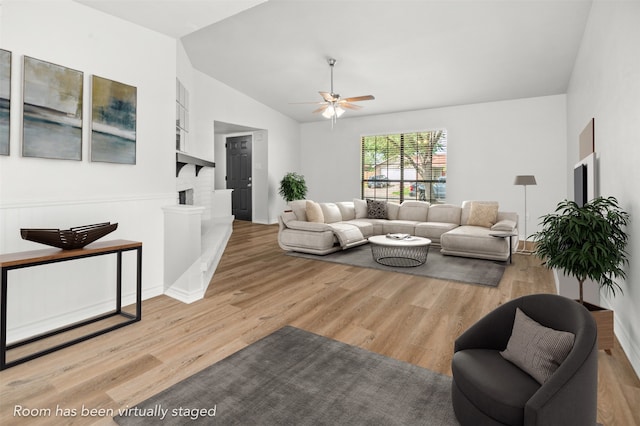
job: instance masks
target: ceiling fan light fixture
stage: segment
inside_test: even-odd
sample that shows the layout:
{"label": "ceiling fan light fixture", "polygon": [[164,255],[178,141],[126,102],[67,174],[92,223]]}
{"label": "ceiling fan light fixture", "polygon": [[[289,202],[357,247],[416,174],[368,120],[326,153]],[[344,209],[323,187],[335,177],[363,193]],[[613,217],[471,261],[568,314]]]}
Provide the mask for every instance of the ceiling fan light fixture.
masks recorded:
{"label": "ceiling fan light fixture", "polygon": [[362,107],[353,103],[356,102],[371,100],[376,98],[372,95],[367,95],[343,98],[338,94],[334,92],[333,72],[336,61],[334,58],[328,58],[331,73],[330,86],[330,91],[318,91],[324,101],[320,102],[300,102],[303,103],[309,103],[318,105],[322,105],[315,109],[312,113],[321,113],[323,117],[332,121],[332,127],[336,120],[344,114],[347,109],[354,110],[358,110]]}
{"label": "ceiling fan light fixture", "polygon": [[322,113],[322,116],[328,119],[331,119],[336,113],[336,112],[333,105],[329,105]]}

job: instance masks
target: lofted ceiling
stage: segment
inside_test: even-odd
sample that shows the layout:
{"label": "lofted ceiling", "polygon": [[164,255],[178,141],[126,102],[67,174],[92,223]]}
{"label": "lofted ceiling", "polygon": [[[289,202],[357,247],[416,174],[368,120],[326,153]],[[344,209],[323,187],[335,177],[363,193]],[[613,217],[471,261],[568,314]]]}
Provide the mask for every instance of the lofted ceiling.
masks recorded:
{"label": "lofted ceiling", "polygon": [[300,122],[323,120],[321,115],[311,113],[317,106],[294,103],[322,100],[317,91],[330,91],[330,69],[326,60],[331,57],[338,59],[334,71],[334,91],[344,97],[373,94],[376,99],[359,103],[363,108],[357,111],[349,110],[343,118],[565,93],[591,6],[591,0],[376,0],[271,0],[267,1],[209,0],[147,1],[125,0],[75,0],[87,5],[181,40],[194,68]]}

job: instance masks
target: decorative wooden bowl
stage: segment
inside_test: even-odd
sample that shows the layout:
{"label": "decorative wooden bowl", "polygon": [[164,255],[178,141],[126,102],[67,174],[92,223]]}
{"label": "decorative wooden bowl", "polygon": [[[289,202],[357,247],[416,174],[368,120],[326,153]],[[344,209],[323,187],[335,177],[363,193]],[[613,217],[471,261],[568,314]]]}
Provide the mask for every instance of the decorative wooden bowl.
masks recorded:
{"label": "decorative wooden bowl", "polygon": [[53,229],[40,229],[36,228],[32,229],[24,228],[20,231],[23,239],[40,243],[66,250],[81,248],[114,231],[117,227],[117,223],[112,224],[107,222],[96,224],[74,227],[67,230]]}

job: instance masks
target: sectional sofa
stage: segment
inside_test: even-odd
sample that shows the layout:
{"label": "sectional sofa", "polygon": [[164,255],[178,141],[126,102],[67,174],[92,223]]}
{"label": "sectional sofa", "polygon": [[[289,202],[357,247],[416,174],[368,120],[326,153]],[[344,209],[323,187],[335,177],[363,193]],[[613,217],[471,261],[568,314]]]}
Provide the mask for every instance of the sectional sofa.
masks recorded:
{"label": "sectional sofa", "polygon": [[[442,254],[506,261],[509,257],[509,247],[514,253],[518,245],[518,213],[500,211],[496,201],[464,201],[461,206],[449,204],[433,204],[423,201],[405,201],[401,204],[392,202],[355,199],[351,201],[331,203],[317,203],[311,200],[301,200],[290,202],[290,208],[279,216],[278,243],[283,250],[323,255],[367,243],[370,236],[392,233],[404,233],[430,239],[434,245],[438,245]],[[496,233],[508,233],[514,236],[503,238],[490,236]]]}

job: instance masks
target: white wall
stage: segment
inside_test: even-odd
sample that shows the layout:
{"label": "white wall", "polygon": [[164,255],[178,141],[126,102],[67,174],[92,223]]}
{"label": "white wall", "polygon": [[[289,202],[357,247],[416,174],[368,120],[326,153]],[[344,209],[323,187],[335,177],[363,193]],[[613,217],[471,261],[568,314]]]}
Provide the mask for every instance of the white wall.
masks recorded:
{"label": "white wall", "polygon": [[600,195],[615,196],[623,209],[631,214],[631,223],[627,231],[630,237],[628,248],[630,264],[627,270],[627,280],[619,282],[624,294],[614,298],[602,294],[601,303],[613,309],[615,317],[615,333],[638,374],[640,374],[640,243],[640,193],[637,188],[640,183],[640,128],[638,124],[640,115],[640,56],[638,52],[640,37],[640,1],[605,1],[595,0],[592,9],[572,75],[567,96],[567,162],[565,168],[568,180],[567,193],[572,194],[571,186],[573,165],[578,161],[578,136],[591,118],[595,118],[595,149],[598,155]]}
{"label": "white wall", "polygon": [[[176,55],[175,40],[68,0],[31,2],[5,0],[2,4],[0,32],[1,47],[13,52],[12,84],[11,155],[0,158],[0,253],[45,248],[41,245],[22,240],[18,231],[23,227],[45,227],[62,228],[105,221],[119,222],[118,230],[103,239],[123,238],[143,242],[143,293],[145,298],[160,294],[163,288],[162,265],[163,259],[163,218],[161,207],[175,202],[175,93]],[[10,338],[18,338],[43,326],[54,326],[60,323],[112,305],[114,297],[114,261],[101,257],[85,261],[64,263],[23,270],[10,275],[9,326]],[[21,157],[22,59],[24,55],[51,62],[84,72],[84,100],[83,161],[69,161]],[[136,166],[89,162],[90,78],[93,74],[137,87],[137,127]],[[125,270],[125,294],[128,302],[133,301],[133,264]]]}
{"label": "white wall", "polygon": [[[300,127],[297,122],[214,79],[197,70],[193,70],[195,91],[192,96],[193,114],[191,115],[193,132],[192,139],[197,145],[208,144],[212,147],[215,140],[213,122],[218,121],[263,130],[259,132],[254,132],[253,146],[253,222],[273,224],[277,222],[277,217],[286,205],[277,193],[279,181],[284,174],[299,167],[300,151]],[[219,154],[223,151],[216,148],[214,162],[221,165],[227,160]],[[220,182],[216,182],[214,188],[225,188]],[[223,138],[217,137],[218,143],[224,143]],[[215,171],[216,179],[220,179],[219,172]]]}
{"label": "white wall", "polygon": [[526,230],[530,234],[536,230],[539,217],[553,209],[565,196],[566,175],[565,171],[566,105],[564,95],[552,96],[459,106],[358,118],[340,118],[332,129],[329,121],[302,124],[302,171],[309,188],[308,198],[320,201],[338,201],[360,198],[360,136],[365,135],[446,128],[448,132],[447,203],[457,204],[470,199],[498,200],[502,209],[520,213],[520,233],[524,236],[524,187],[513,185],[515,175],[534,174],[539,184],[527,188],[529,219]]}

